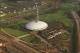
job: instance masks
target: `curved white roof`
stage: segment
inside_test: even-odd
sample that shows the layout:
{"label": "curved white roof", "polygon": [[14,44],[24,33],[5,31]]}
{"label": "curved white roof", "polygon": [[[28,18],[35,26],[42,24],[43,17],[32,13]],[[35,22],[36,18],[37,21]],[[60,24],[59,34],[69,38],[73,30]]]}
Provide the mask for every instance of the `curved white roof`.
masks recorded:
{"label": "curved white roof", "polygon": [[37,31],[46,29],[48,26],[48,24],[42,21],[39,21],[35,22],[37,21],[34,21],[27,23],[26,26],[27,29]]}

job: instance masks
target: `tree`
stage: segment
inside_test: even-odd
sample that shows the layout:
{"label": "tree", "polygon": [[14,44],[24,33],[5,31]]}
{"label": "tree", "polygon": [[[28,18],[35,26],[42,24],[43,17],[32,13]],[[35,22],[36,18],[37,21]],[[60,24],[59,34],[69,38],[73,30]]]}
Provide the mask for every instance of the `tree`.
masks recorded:
{"label": "tree", "polygon": [[69,52],[65,49],[64,53],[68,53]]}

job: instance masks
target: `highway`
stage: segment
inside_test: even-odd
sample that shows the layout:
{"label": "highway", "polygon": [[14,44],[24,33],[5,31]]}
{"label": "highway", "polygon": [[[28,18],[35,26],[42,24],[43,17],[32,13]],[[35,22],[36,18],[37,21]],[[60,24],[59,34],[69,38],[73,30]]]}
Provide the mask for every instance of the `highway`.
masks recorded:
{"label": "highway", "polygon": [[6,45],[7,49],[9,52],[10,53],[24,53],[21,51],[9,44],[10,45]]}
{"label": "highway", "polygon": [[[1,34],[0,32],[0,38],[6,41],[11,45],[12,45],[13,52],[14,51],[19,51],[15,53],[42,53],[38,51],[27,45],[22,43],[22,42],[17,41],[16,39],[6,34]],[[10,46],[9,48],[11,48]]]}
{"label": "highway", "polygon": [[77,44],[77,53],[80,53],[80,18],[78,14],[74,11],[72,10],[71,12],[74,18],[76,23],[77,33],[77,41],[78,39]]}

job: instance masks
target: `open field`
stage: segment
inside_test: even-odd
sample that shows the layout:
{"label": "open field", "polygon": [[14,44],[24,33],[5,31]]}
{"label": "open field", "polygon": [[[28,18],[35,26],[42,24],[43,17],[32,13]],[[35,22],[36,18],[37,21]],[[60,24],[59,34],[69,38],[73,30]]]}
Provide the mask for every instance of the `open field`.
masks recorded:
{"label": "open field", "polygon": [[[80,4],[76,3],[75,5],[73,4],[61,4],[60,7],[62,10],[69,10],[69,12],[72,8],[72,6],[76,12],[77,11],[80,9]],[[74,6],[75,7],[73,7],[73,6]]]}
{"label": "open field", "polygon": [[70,35],[66,34],[61,34],[60,36],[64,38],[70,38]]}
{"label": "open field", "polygon": [[36,36],[29,35],[20,39],[26,42],[30,43],[32,39],[33,40],[35,37]]}
{"label": "open field", "polygon": [[6,32],[16,37],[22,36],[23,35],[28,33],[26,32],[25,32],[13,29],[9,28],[3,28]]}
{"label": "open field", "polygon": [[9,23],[8,26],[12,26],[16,25],[17,27],[17,25],[29,22],[28,20],[23,19],[15,22],[13,22]]}
{"label": "open field", "polygon": [[49,22],[56,21],[57,20],[61,22],[66,26],[71,27],[72,25],[71,20],[70,20],[68,15],[66,13],[62,12],[55,12],[57,13],[53,13],[45,14],[40,16],[40,20],[45,20],[43,21]]}

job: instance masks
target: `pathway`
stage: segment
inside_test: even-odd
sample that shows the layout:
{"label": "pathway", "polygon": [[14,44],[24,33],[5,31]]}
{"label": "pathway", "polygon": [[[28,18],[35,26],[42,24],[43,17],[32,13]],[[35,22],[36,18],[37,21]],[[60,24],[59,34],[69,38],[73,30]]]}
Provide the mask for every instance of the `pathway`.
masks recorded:
{"label": "pathway", "polygon": [[19,39],[30,35],[31,34],[26,34],[24,35],[23,35],[19,37],[16,38],[20,38]]}

